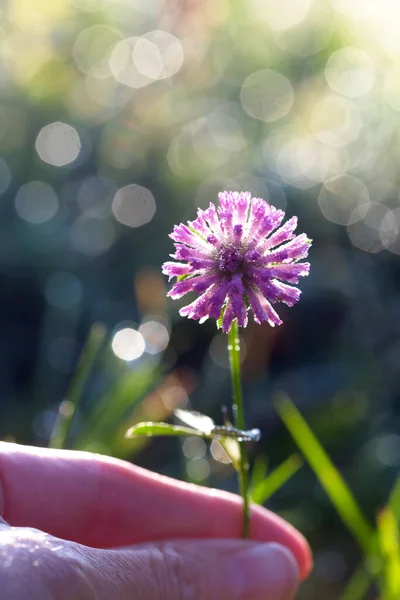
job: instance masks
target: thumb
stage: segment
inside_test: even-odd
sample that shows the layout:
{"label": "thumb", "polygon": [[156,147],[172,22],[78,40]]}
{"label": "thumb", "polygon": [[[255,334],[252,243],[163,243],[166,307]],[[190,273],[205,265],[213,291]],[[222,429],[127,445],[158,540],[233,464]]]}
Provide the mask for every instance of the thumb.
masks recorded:
{"label": "thumb", "polygon": [[245,541],[223,540],[189,540],[138,545],[134,547],[114,550],[94,550],[90,565],[91,580],[100,600],[108,600],[112,597],[116,600],[171,600],[292,600],[297,590],[299,574],[296,561],[288,549],[275,543],[258,543]]}

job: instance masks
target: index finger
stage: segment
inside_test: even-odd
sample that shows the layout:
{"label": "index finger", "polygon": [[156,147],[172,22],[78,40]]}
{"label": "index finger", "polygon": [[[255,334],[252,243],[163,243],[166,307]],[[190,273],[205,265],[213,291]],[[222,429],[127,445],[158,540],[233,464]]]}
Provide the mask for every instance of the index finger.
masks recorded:
{"label": "index finger", "polygon": [[[10,525],[35,527],[58,537],[94,547],[103,548],[122,546],[148,541],[182,538],[240,538],[241,520],[241,501],[239,497],[228,493],[179,482],[113,458],[83,452],[44,449],[0,442],[0,513]],[[255,506],[252,510],[250,537],[255,540],[277,542],[287,547],[296,557],[302,577],[307,576],[311,568],[311,555],[307,542],[293,527],[266,509]]]}

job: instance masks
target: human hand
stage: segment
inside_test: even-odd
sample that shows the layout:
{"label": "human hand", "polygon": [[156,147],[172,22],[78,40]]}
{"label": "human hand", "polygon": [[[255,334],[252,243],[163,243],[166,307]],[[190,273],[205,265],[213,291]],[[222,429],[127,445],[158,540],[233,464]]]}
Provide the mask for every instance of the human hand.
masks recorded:
{"label": "human hand", "polygon": [[156,475],[122,461],[87,453],[38,449],[0,442],[0,516],[0,567],[0,597],[6,600],[155,600],[292,600],[300,578],[307,576],[311,568],[311,557],[308,545],[299,533],[273,513],[258,507],[253,507],[251,521],[251,540],[238,540],[241,523],[241,499],[235,495],[186,484]]}

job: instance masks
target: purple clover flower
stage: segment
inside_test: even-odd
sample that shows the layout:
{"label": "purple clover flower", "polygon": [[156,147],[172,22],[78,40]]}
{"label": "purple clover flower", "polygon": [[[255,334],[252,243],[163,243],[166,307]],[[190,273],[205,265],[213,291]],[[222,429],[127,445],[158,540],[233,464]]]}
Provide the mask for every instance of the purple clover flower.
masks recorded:
{"label": "purple clover flower", "polygon": [[267,321],[272,327],[283,323],[271,304],[279,302],[292,306],[300,299],[300,289],[288,284],[298,284],[299,277],[308,275],[310,266],[308,262],[298,262],[308,255],[311,242],[305,234],[297,235],[293,233],[297,225],[297,217],[293,217],[281,226],[285,213],[259,198],[252,198],[250,192],[225,192],[219,193],[219,205],[217,210],[212,202],[207,210],[198,209],[198,216],[194,221],[176,226],[170,236],[175,242],[175,253],[171,257],[183,262],[166,262],[163,266],[163,273],[178,280],[167,295],[173,298],[179,298],[192,291],[199,295],[192,303],[180,309],[180,314],[202,322],[209,318],[219,319],[222,313],[222,331],[228,333],[236,317],[239,326],[246,327],[248,320],[248,308],[252,310],[256,323]]}

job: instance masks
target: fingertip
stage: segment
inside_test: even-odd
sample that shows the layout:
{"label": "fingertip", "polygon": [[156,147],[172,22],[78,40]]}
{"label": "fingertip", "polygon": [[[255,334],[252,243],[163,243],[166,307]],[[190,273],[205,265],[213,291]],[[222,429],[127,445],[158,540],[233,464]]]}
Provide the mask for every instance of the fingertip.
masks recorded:
{"label": "fingertip", "polygon": [[299,567],[298,563],[295,557],[287,547],[274,543],[268,544],[269,560],[269,565],[270,573],[279,573],[282,584],[279,600],[292,600],[298,590],[301,579]]}
{"label": "fingertip", "polygon": [[312,552],[310,547],[308,543],[302,535],[296,530],[294,530],[297,535],[297,540],[293,545],[291,549],[296,560],[298,565],[299,573],[300,580],[302,581],[308,578],[312,570],[313,566],[313,561]]}
{"label": "fingertip", "polygon": [[299,570],[297,562],[292,553],[285,547],[276,543],[250,543],[244,547],[245,542],[241,542],[242,548],[238,545],[238,550],[233,553],[226,554],[219,552],[218,574],[224,573],[224,580],[229,581],[230,589],[227,597],[237,600],[253,600],[268,596],[269,600],[293,600],[299,585]]}
{"label": "fingertip", "polygon": [[305,537],[294,527],[285,520],[267,509],[259,506],[252,506],[251,534],[251,538],[260,541],[270,541],[279,545],[287,549],[296,560],[298,568],[300,580],[306,579],[311,573],[313,566],[313,559],[311,549]]}
{"label": "fingertip", "polygon": [[282,520],[283,521],[282,526],[286,527],[286,530],[288,534],[286,549],[290,552],[292,557],[296,560],[300,579],[302,581],[309,577],[313,567],[313,559],[311,549],[307,541],[301,533],[287,522]]}
{"label": "fingertip", "polygon": [[311,549],[308,543],[304,539],[304,544],[303,542],[301,557],[299,561],[300,577],[301,581],[307,579],[310,575],[313,568],[313,557]]}

